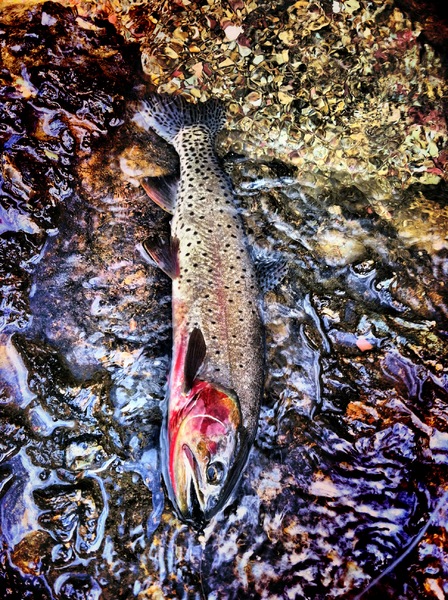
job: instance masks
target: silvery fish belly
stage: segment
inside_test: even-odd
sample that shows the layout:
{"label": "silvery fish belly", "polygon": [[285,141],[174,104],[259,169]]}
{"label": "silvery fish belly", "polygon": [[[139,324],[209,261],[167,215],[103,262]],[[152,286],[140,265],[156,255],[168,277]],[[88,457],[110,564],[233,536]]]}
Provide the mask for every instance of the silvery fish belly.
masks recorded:
{"label": "silvery fish belly", "polygon": [[210,101],[202,105],[191,105],[179,99],[153,96],[142,103],[136,120],[173,144],[180,156],[181,176],[175,199],[170,199],[174,185],[145,183],[148,194],[163,208],[173,213],[170,241],[152,240],[144,244],[145,250],[173,280],[173,351],[166,422],[163,431],[164,474],[170,497],[181,517],[200,528],[229,501],[245,466],[256,431],[264,376],[264,344],[259,302],[260,296],[255,270],[228,178],[220,167],[214,151],[214,138],[223,122],[223,110],[220,104]]}

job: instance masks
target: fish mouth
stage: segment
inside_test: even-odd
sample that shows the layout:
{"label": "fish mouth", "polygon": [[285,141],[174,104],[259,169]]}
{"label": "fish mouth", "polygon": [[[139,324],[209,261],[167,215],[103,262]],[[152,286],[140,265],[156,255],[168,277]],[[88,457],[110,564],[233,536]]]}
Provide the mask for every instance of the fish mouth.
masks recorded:
{"label": "fish mouth", "polygon": [[196,458],[188,445],[184,444],[182,448],[187,461],[187,469],[188,475],[186,500],[185,513],[183,510],[183,517],[192,522],[199,527],[203,527],[207,522],[204,496],[200,489],[200,483],[202,480],[198,462]]}
{"label": "fish mouth", "polygon": [[[197,459],[187,444],[183,444],[183,451],[187,461],[187,470],[186,493],[184,508],[182,512],[183,518],[195,525],[197,528],[202,529],[211,519],[215,514],[221,504],[221,499],[210,497],[206,500],[204,494],[201,490],[201,485],[204,483]],[[224,486],[221,493],[228,487]],[[225,498],[229,495],[224,492]]]}
{"label": "fish mouth", "polygon": [[246,431],[240,431],[240,439],[239,450],[234,464],[228,475],[227,480],[221,489],[218,497],[209,498],[207,502],[201,489],[202,477],[197,459],[188,445],[184,444],[182,447],[186,460],[187,472],[187,479],[185,487],[185,499],[182,509],[180,503],[176,503],[183,519],[191,524],[199,530],[202,530],[205,526],[227,503],[232,494],[236,488],[236,485],[243,472],[248,458],[251,445]]}

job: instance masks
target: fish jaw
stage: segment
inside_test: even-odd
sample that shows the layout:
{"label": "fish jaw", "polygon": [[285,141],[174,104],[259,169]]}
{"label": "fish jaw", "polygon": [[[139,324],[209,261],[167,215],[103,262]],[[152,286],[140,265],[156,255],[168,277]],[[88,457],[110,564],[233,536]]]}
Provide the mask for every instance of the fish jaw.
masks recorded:
{"label": "fish jaw", "polygon": [[185,400],[184,408],[178,412],[170,414],[168,421],[168,439],[169,453],[167,474],[171,497],[181,517],[200,528],[207,522],[225,505],[233,490],[246,461],[249,445],[245,443],[246,437],[244,431],[238,400],[232,393],[208,382],[197,380]]}

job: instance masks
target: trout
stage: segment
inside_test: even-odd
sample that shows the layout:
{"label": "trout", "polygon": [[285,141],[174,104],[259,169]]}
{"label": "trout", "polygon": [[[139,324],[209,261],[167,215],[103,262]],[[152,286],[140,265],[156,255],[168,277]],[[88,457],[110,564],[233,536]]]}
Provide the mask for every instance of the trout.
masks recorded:
{"label": "trout", "polygon": [[160,181],[146,182],[144,186],[149,196],[172,215],[170,241],[150,240],[143,243],[144,250],[172,280],[173,354],[169,378],[167,408],[161,435],[164,477],[169,496],[182,519],[201,528],[230,501],[245,467],[256,432],[264,381],[264,335],[261,317],[260,290],[255,267],[229,179],[220,166],[214,147],[216,133],[223,126],[225,114],[221,104],[213,100],[195,106],[177,98],[153,95],[140,104],[137,122],[145,128],[150,128],[175,147],[180,159],[180,181],[175,195],[172,186]]}

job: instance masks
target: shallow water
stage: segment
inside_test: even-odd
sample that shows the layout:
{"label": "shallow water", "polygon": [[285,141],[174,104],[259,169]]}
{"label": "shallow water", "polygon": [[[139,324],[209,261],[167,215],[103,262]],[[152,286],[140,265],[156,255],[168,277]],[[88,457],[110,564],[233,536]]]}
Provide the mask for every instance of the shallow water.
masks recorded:
{"label": "shallow water", "polygon": [[4,13],[2,31],[4,68],[1,95],[3,156],[1,201],[2,285],[0,367],[1,580],[4,597],[67,600],[149,598],[353,598],[410,547],[404,559],[364,597],[441,598],[448,594],[446,498],[448,451],[446,336],[447,213],[445,184],[398,187],[381,209],[360,188],[333,181],[313,187],[299,179],[294,164],[232,152],[233,134],[218,141],[224,167],[233,180],[251,244],[281,252],[288,260],[288,276],[265,298],[268,372],[257,440],[235,501],[199,535],[177,520],[165,495],[160,473],[159,434],[171,349],[170,284],[165,276],[142,260],[136,246],[152,232],[168,233],[170,218],[149,202],[138,182],[141,176],[175,174],[179,166],[174,151],[154,135],[142,132],[130,120],[132,102],[143,84],[138,47],[124,43],[108,22],[90,30],[68,9],[48,3],[30,10]]}

